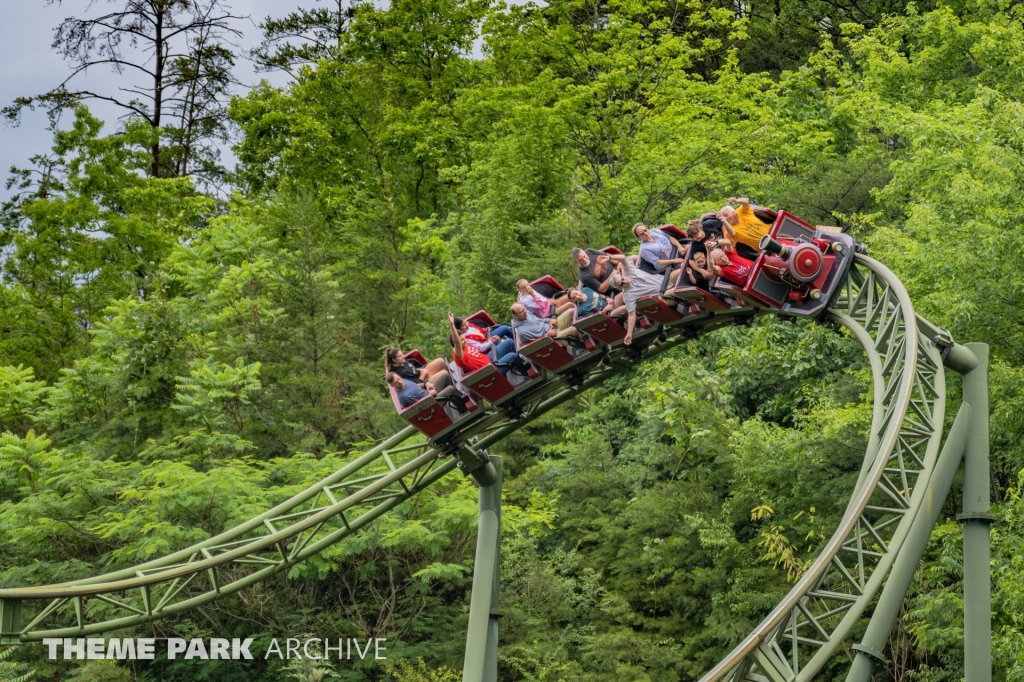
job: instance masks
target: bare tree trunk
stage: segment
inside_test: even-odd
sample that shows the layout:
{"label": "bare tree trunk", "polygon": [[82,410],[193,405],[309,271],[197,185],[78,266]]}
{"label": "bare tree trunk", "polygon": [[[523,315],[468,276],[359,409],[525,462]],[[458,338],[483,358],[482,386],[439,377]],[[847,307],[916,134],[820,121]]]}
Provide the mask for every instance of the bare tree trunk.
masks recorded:
{"label": "bare tree trunk", "polygon": [[163,82],[163,74],[166,55],[163,33],[165,15],[163,6],[160,0],[156,0],[155,7],[152,1],[149,5],[155,9],[155,38],[154,42],[156,63],[154,70],[154,83],[152,125],[156,132],[151,148],[152,161],[150,177],[159,177],[160,151],[159,129],[161,125]]}

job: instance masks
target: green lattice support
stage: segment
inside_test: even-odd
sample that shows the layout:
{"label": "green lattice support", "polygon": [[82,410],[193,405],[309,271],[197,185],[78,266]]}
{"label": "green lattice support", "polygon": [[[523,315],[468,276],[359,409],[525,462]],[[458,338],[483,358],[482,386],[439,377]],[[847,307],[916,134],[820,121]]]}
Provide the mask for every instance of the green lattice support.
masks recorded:
{"label": "green lattice support", "polygon": [[[580,368],[570,385],[549,374],[512,410],[486,406],[457,442],[438,449],[410,427],[353,460],[336,473],[262,515],[210,539],[157,560],[90,579],[48,586],[0,590],[0,640],[12,642],[96,634],[169,617],[239,590],[284,570],[350,535],[463,465],[462,469],[486,485],[492,476],[484,459],[485,449],[580,393],[709,329],[750,320],[750,309],[688,315],[674,323],[636,332],[633,348],[614,347],[598,362]],[[975,415],[988,412],[980,374],[966,368],[975,354],[915,315],[909,296],[895,275],[878,262],[860,255],[833,298],[823,323],[845,327],[865,347],[874,383],[872,424],[864,460],[844,516],[815,561],[788,594],[726,658],[703,678],[703,682],[721,679],[784,682],[812,679],[866,615],[905,545],[924,504],[936,466],[945,412],[944,364],[968,373],[964,394]],[[987,434],[968,444],[971,507],[965,506],[965,546],[987,552],[987,489],[980,486],[987,467]],[[984,644],[988,637],[983,603],[967,627],[968,639]],[[987,598],[987,576],[968,580],[979,588],[979,604]],[[977,560],[964,573],[977,577],[988,569]],[[970,682],[988,682],[972,675]]]}

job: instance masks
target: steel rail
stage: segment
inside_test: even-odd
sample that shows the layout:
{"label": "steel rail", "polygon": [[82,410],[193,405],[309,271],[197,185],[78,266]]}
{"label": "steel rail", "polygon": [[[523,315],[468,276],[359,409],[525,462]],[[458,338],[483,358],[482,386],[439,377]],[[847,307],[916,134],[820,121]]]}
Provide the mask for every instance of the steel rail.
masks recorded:
{"label": "steel rail", "polygon": [[[785,682],[807,679],[820,669],[863,614],[897,554],[923,495],[940,439],[945,390],[938,351],[920,332],[909,296],[898,279],[880,263],[861,255],[829,307],[827,320],[848,329],[866,349],[873,382],[873,409],[869,441],[853,492],[839,526],[808,570],[777,606],[702,682],[722,679]],[[19,642],[99,633],[144,623],[181,612],[235,592],[290,568],[371,523],[457,468],[454,458],[438,464],[448,450],[428,444],[413,427],[407,427],[319,482],[243,524],[167,556],[104,575],[56,585],[0,590],[0,616],[27,601],[50,600],[26,624],[2,633],[6,620],[0,617],[0,634]],[[592,365],[578,387],[567,386],[560,377],[550,377],[525,397],[525,409],[514,417],[510,409],[489,409],[460,434],[460,441],[481,451],[582,392],[691,338],[692,330],[705,331],[734,323],[737,315],[749,320],[750,309],[714,314],[706,313],[635,333],[638,345],[665,331],[670,337],[636,357],[620,345],[612,351],[609,365]],[[914,447],[907,446],[908,413],[918,428]],[[857,554],[857,566],[848,567],[837,557],[845,550]],[[260,568],[239,578],[226,574],[231,570],[246,570],[252,563]],[[127,603],[110,595],[138,591]],[[56,619],[58,627],[42,629],[43,622]],[[922,320],[921,327],[930,334],[936,329]],[[356,519],[345,517],[354,510],[362,510]]]}
{"label": "steel rail", "polygon": [[[411,425],[312,486],[246,522],[189,547],[139,565],[90,578],[47,586],[0,589],[0,612],[27,601],[51,600],[17,633],[3,631],[4,620],[0,617],[0,634],[8,643],[13,633],[20,642],[38,641],[43,638],[90,635],[149,622],[210,602],[272,576],[327,548],[389,511],[457,468],[455,459],[436,465],[450,448],[433,447]],[[561,377],[550,377],[525,397],[530,407],[522,416],[511,420],[507,409],[490,411],[460,434],[479,450],[497,442],[561,404],[610,377],[632,368],[637,361],[626,361],[626,348],[620,347],[612,352],[610,367],[592,367],[590,374],[578,387],[566,388]],[[131,614],[88,623],[87,597],[99,610],[125,610]],[[222,580],[219,571],[244,564],[263,565],[260,569],[241,578]],[[48,618],[72,612],[76,625],[46,629],[37,628]],[[653,357],[686,340],[681,335],[649,347],[644,358]],[[349,522],[343,513],[376,500],[380,494],[389,498]],[[687,321],[709,327],[732,323],[727,316],[717,320],[703,314]],[[209,577],[207,588],[196,596],[187,596],[197,577],[205,574]],[[351,479],[354,474],[363,474],[385,460],[391,472]],[[341,499],[334,499],[331,489],[356,485],[358,489]],[[423,453],[396,467],[390,458],[420,450]],[[109,595],[139,591],[132,604]],[[344,525],[323,536],[325,525],[341,517]],[[636,334],[638,341],[657,335],[657,327]],[[274,559],[259,555],[276,550],[280,556]],[[278,529],[273,523],[286,521],[288,526]],[[167,588],[162,595],[155,593],[161,584]],[[319,504],[325,493],[331,503]]]}
{"label": "steel rail", "polygon": [[[808,569],[773,610],[722,661],[701,678],[701,682],[715,682],[722,679],[784,682],[811,679],[835,652],[875,596],[904,541],[922,501],[940,444],[945,390],[940,357],[932,341],[919,337],[916,316],[909,296],[897,277],[882,264],[859,254],[855,262],[869,271],[862,285],[870,290],[851,291],[857,272],[852,272],[848,278],[846,299],[833,303],[828,316],[853,332],[868,353],[874,380],[874,405],[872,431],[858,482],[839,526]],[[921,353],[938,369],[933,378],[932,426],[912,491],[903,510],[883,508],[901,520],[886,544],[867,580],[864,555],[872,550],[862,547],[864,516],[884,479],[919,384],[918,371]],[[824,616],[829,618],[845,613],[839,624],[824,626],[807,607],[827,573],[843,573],[835,563],[841,550],[849,547],[851,535],[857,539],[858,564],[856,577],[846,572],[847,591],[832,593],[839,597],[816,599],[824,605],[835,607],[837,602],[846,602]],[[896,386],[878,373],[899,360],[892,353],[892,344],[901,345],[902,363]],[[894,295],[900,320],[893,318],[897,311],[880,309]],[[799,626],[813,626],[815,639],[799,636]],[[800,651],[813,650],[809,660],[801,660]],[[873,278],[877,277],[882,290],[874,290]],[[847,304],[847,310],[835,310],[842,301]],[[857,319],[858,310],[863,312],[864,324]],[[897,338],[902,327],[902,344]],[[889,349],[884,359],[880,350]],[[824,641],[817,636],[828,634]]]}

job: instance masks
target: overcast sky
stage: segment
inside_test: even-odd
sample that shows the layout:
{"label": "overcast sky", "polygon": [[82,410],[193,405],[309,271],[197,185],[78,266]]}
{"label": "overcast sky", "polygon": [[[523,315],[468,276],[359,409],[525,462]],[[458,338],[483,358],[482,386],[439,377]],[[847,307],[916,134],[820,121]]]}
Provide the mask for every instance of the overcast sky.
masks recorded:
{"label": "overcast sky", "polygon": [[[19,96],[40,94],[56,86],[70,74],[70,65],[51,49],[54,28],[67,16],[84,16],[90,0],[66,0],[48,5],[45,0],[7,0],[4,4],[4,22],[0,24],[0,106],[6,106]],[[46,129],[48,122],[45,113],[26,111],[20,126],[14,127],[0,122],[0,172],[5,181],[11,165],[25,167],[30,156],[47,151],[52,143],[52,134]],[[245,50],[260,43],[261,33],[257,26],[267,15],[281,17],[301,4],[315,6],[314,0],[229,0],[233,15],[249,15],[250,19],[238,23],[245,34],[239,45]],[[95,91],[111,92],[128,77],[115,74],[101,66],[79,76],[79,85]],[[256,74],[250,61],[240,58],[235,76],[248,86],[266,77],[276,84],[287,83],[287,77],[282,74]],[[112,106],[97,102],[89,102],[92,112],[106,122],[108,132],[115,124],[120,111]],[[94,0],[90,15],[108,11],[123,5],[123,0]],[[10,194],[0,182],[0,197],[7,198]]]}

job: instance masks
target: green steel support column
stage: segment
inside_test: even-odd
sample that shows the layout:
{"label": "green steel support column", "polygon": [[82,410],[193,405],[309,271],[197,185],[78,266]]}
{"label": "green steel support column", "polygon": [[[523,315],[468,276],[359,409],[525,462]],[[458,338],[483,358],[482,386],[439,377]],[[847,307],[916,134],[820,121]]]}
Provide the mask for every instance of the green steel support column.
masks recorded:
{"label": "green steel support column", "polygon": [[21,619],[21,601],[14,599],[2,599],[0,602],[0,645],[15,644],[19,643],[18,634],[22,626]]}
{"label": "green steel support column", "polygon": [[963,511],[958,517],[963,522],[965,682],[991,682],[991,617],[989,524],[993,518],[990,514],[989,437],[988,345],[981,343],[965,344],[978,358],[978,365],[963,377],[964,401],[971,406],[974,417],[965,453]]}
{"label": "green steel support column", "polygon": [[883,647],[898,614],[908,588],[927,545],[928,540],[964,455],[972,425],[972,407],[965,402],[961,406],[940,453],[933,472],[927,485],[927,492],[909,533],[894,563],[861,642],[852,647],[857,653],[845,682],[869,682],[876,663],[884,663]]}
{"label": "green steel support column", "polygon": [[496,457],[492,459],[496,473],[496,482],[480,489],[478,536],[475,559],[463,678],[463,682],[497,682],[497,615],[495,611],[497,604],[497,583],[500,534],[501,474],[501,460]]}
{"label": "green steel support column", "polygon": [[501,488],[503,472],[502,467],[502,457],[492,457],[492,461],[496,475],[495,483],[486,489],[488,494],[492,496],[491,504],[496,513],[498,523],[497,528],[497,536],[495,540],[495,566],[492,583],[487,634],[483,682],[498,682],[498,660],[499,618],[501,614],[498,610],[499,606],[501,543],[502,536],[501,531]]}

